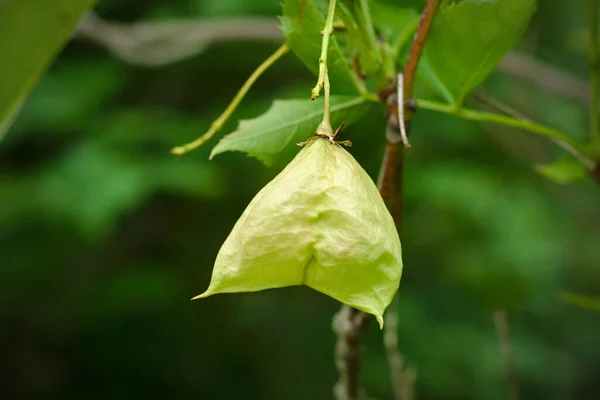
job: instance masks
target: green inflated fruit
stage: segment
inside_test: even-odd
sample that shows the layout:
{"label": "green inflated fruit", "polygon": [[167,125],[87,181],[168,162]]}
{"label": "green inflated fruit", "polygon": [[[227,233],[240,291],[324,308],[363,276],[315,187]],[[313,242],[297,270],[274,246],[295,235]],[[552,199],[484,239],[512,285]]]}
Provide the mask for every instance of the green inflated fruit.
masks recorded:
{"label": "green inflated fruit", "polygon": [[394,223],[373,181],[353,157],[342,147],[322,137],[317,137],[306,145],[278,176],[265,186],[253,199],[237,222],[217,255],[209,288],[195,299],[219,293],[244,292],[304,284],[341,302],[374,315],[383,327],[383,314],[398,289],[402,272],[401,243]]}

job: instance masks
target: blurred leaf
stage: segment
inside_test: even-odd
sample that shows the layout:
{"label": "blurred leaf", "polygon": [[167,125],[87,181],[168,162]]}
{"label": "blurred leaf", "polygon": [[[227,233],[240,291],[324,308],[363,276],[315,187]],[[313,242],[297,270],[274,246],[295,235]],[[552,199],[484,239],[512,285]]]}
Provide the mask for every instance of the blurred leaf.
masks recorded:
{"label": "blurred leaf", "polygon": [[[465,160],[423,166],[413,173],[413,179],[407,184],[405,192],[406,200],[409,204],[415,201],[425,204],[421,213],[410,215],[404,223],[418,237],[426,237],[430,241],[420,246],[435,246],[457,231],[466,236],[444,251],[443,259],[453,267],[438,273],[444,275],[444,281],[453,280],[463,293],[470,293],[479,303],[479,307],[516,306],[526,300],[531,291],[560,268],[565,249],[555,235],[566,229],[547,217],[553,212],[544,205],[544,193],[530,184],[520,181],[522,174],[514,178],[501,177],[494,169]],[[429,214],[438,212],[437,217],[431,218]],[[506,292],[505,287],[511,287],[511,291]]]}
{"label": "blurred leaf", "polygon": [[2,54],[2,64],[0,71],[0,139],[9,127],[24,99],[62,46],[69,38],[80,17],[95,2],[91,0],[56,0],[52,1],[40,0],[5,0],[0,2],[0,54]]}
{"label": "blurred leaf", "polygon": [[585,166],[570,156],[565,155],[553,163],[547,164],[539,164],[534,167],[537,172],[550,180],[560,184],[564,184],[576,181],[581,181],[589,178],[589,173]]}
{"label": "blurred leaf", "polygon": [[[327,3],[322,1],[314,0],[286,0],[283,4],[283,15],[280,19],[282,24],[282,30],[285,34],[288,46],[314,74],[318,75],[319,62],[322,40],[320,33],[324,26],[325,22]],[[335,34],[330,37],[328,57],[328,70],[332,86],[339,93],[354,93],[363,91],[364,87],[358,80],[345,53],[339,40]]]}
{"label": "blurred leaf", "polygon": [[[431,71],[425,72],[421,75],[443,94],[447,101],[457,106],[461,106],[468,93],[483,81],[511,48],[516,44],[523,34],[536,7],[536,0],[465,0],[456,4],[451,4],[440,9],[432,28],[424,52],[431,66]],[[440,90],[439,83],[443,84],[446,90]]]}
{"label": "blurred leaf", "polygon": [[119,216],[136,208],[154,192],[162,189],[175,192],[183,192],[196,195],[214,197],[220,193],[215,170],[205,163],[178,162],[170,157],[163,159],[146,159],[100,145],[94,140],[77,147],[62,159],[61,163],[48,170],[39,184],[36,197],[47,209],[78,224],[84,232],[93,235],[107,233]]}
{"label": "blurred leaf", "polygon": [[590,46],[590,35],[588,27],[583,27],[581,28],[577,28],[569,32],[565,36],[564,41],[567,48],[578,54],[587,56]]}
{"label": "blurred leaf", "polygon": [[116,225],[120,217],[136,209],[157,192],[165,192],[204,198],[214,198],[222,194],[222,176],[217,165],[189,158],[175,159],[166,151],[173,143],[172,133],[176,131],[194,134],[206,121],[191,121],[179,113],[140,109],[109,113],[97,121],[92,129],[82,133],[83,139],[73,143],[63,155],[53,163],[45,165],[36,175],[20,176],[0,175],[0,197],[14,205],[9,208],[0,208],[0,225],[9,226],[17,224],[24,215],[31,214],[37,219],[56,220],[69,223],[78,228],[80,232],[93,237],[98,237],[109,233]]}
{"label": "blurred leaf", "polygon": [[113,61],[95,60],[79,60],[69,63],[58,63],[54,65],[51,72],[42,77],[38,85],[33,90],[12,129],[26,135],[28,131],[37,134],[50,134],[54,135],[58,132],[66,133],[85,128],[90,121],[102,113],[102,105],[108,102],[118,93],[124,82],[124,69],[121,64]]}
{"label": "blurred leaf", "polygon": [[564,302],[574,306],[580,307],[589,310],[589,311],[600,312],[600,296],[590,296],[582,295],[566,292],[561,293],[560,297]]}
{"label": "blurred leaf", "polygon": [[[314,134],[316,128],[322,118],[323,110],[323,100],[314,101],[307,99],[305,100],[276,100],[266,113],[254,119],[240,121],[238,128],[235,132],[224,137],[213,149],[210,158],[227,151],[242,151],[259,159],[267,165],[272,165],[277,158],[285,158],[288,154],[297,150],[297,143],[307,139]],[[356,121],[371,106],[366,100],[360,97],[331,96],[331,118],[332,126],[336,127],[344,121],[348,125]]]}

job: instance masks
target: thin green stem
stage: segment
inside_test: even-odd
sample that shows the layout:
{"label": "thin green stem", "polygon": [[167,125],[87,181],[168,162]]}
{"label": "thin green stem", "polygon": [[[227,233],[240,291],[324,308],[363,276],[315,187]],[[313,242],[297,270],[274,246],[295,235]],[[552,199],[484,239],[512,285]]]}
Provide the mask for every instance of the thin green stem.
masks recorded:
{"label": "thin green stem", "polygon": [[333,34],[333,21],[335,12],[336,0],[330,0],[324,28],[321,32],[322,40],[321,54],[319,60],[319,74],[317,83],[311,92],[311,97],[313,100],[319,97],[321,89],[324,88],[325,83],[325,79],[328,74],[327,63],[329,43],[330,36]]}
{"label": "thin green stem", "polygon": [[[391,67],[395,66],[385,59],[388,45],[378,38],[377,34],[374,27],[368,0],[346,0],[345,3],[349,5],[350,16],[358,29],[362,45],[359,45],[354,65],[355,71],[354,76],[360,76],[364,80],[370,76],[374,76],[375,86],[378,91],[384,90],[389,86],[393,79],[394,75],[393,71],[389,73]],[[340,8],[344,7],[344,2],[341,2]]]}
{"label": "thin green stem", "polygon": [[363,34],[366,38],[370,47],[372,48],[377,58],[377,62],[380,63],[382,62],[382,57],[380,49],[380,45],[375,31],[369,7],[367,0],[358,0],[359,10],[360,13],[359,18],[361,22],[361,27]]}
{"label": "thin green stem", "polygon": [[596,152],[600,152],[600,118],[598,105],[600,100],[600,78],[599,74],[600,60],[600,55],[598,45],[598,7],[597,0],[589,0],[589,32],[590,36],[589,53],[590,82],[591,90],[591,100],[589,116],[590,120],[589,126],[590,132],[590,142]]}
{"label": "thin green stem", "polygon": [[496,99],[483,93],[479,93],[474,97],[478,100],[492,108],[495,109],[503,114],[511,116],[515,118],[525,120],[529,120],[529,118],[522,113],[508,105],[503,103]]}
{"label": "thin green stem", "polygon": [[415,32],[420,22],[421,17],[416,15],[413,19],[406,23],[402,31],[394,42],[390,44],[386,43],[382,44],[383,63],[382,70],[382,74],[384,75],[386,83],[396,78],[397,74],[396,69],[397,60],[401,50]]}
{"label": "thin green stem", "polygon": [[323,88],[325,93],[323,119],[318,127],[316,132],[323,135],[333,136],[333,130],[330,121],[330,86],[328,74],[327,58],[329,45],[329,40],[334,31],[333,26],[333,22],[336,4],[336,0],[330,0],[324,28],[321,32],[322,42],[321,55],[319,59],[319,73],[318,82],[311,92],[311,99],[313,100],[319,97],[321,88]]}
{"label": "thin green stem", "polygon": [[225,110],[211,125],[209,130],[203,135],[192,142],[171,149],[172,154],[179,156],[184,154],[199,147],[211,138],[220,130],[235,110],[253,85],[264,72],[290,50],[287,45],[283,44],[256,69],[247,80]]}
{"label": "thin green stem", "polygon": [[333,136],[333,129],[331,125],[330,118],[330,83],[329,79],[328,74],[325,74],[324,79],[324,109],[323,118],[316,131],[317,133],[330,136]]}
{"label": "thin green stem", "polygon": [[367,101],[374,103],[380,103],[382,102],[381,98],[377,95],[373,93],[367,91],[362,93],[361,92],[361,97],[365,99]]}
{"label": "thin green stem", "polygon": [[593,169],[594,163],[584,152],[581,144],[573,139],[557,130],[529,120],[516,118],[511,116],[474,110],[463,108],[456,110],[454,106],[452,105],[426,100],[417,100],[418,108],[454,115],[460,118],[473,121],[495,123],[520,129],[546,137],[552,140],[564,150],[574,156],[584,165],[589,169]]}

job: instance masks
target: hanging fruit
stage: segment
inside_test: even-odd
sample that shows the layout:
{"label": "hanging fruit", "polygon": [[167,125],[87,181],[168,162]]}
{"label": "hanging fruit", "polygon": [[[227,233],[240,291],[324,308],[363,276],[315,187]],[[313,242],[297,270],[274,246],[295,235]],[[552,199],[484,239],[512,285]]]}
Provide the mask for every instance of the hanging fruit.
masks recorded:
{"label": "hanging fruit", "polygon": [[401,243],[393,220],[373,181],[353,157],[330,138],[317,136],[308,142],[287,167],[258,193],[245,210],[218,253],[209,288],[196,299],[219,293],[246,292],[304,284],[343,303],[374,315],[383,327],[383,314],[398,289],[402,272]]}

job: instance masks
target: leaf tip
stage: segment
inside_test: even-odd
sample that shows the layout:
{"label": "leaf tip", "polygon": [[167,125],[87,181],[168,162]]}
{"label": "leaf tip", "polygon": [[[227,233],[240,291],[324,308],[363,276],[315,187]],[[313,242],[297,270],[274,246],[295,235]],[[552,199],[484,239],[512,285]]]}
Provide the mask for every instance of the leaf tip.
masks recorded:
{"label": "leaf tip", "polygon": [[211,151],[210,155],[209,156],[209,160],[212,160],[216,155],[220,154],[220,152],[218,148],[219,144],[217,144]]}
{"label": "leaf tip", "polygon": [[190,299],[191,301],[205,298],[219,292],[214,290],[214,287],[211,281],[211,285],[202,293]]}
{"label": "leaf tip", "polygon": [[191,301],[200,299],[205,298],[211,295],[212,293],[211,294],[208,290],[203,293],[192,298],[189,300]]}
{"label": "leaf tip", "polygon": [[384,320],[382,316],[383,315],[375,315],[376,318],[379,324],[381,330],[382,329],[383,329],[384,324]]}

